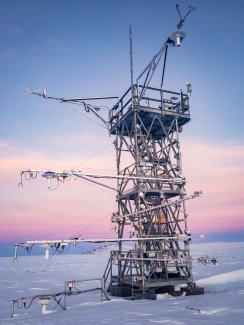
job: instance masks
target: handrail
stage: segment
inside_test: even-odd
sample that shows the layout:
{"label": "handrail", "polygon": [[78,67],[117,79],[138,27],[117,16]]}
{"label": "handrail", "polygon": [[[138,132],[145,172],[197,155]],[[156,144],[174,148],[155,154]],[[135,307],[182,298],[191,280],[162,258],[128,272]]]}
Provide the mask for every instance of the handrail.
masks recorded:
{"label": "handrail", "polygon": [[[186,114],[189,114],[189,99],[188,95],[181,92],[177,92],[151,87],[147,86],[147,90],[155,93],[155,97],[152,93],[152,96],[148,95],[141,98],[139,103],[137,98],[135,95],[135,106],[141,105],[139,104],[144,101],[149,101],[158,103],[162,103],[162,96],[163,98],[163,104],[172,104],[172,109],[177,110],[179,109],[179,112]],[[129,104],[132,102],[131,91],[131,86],[128,89],[120,99],[113,107],[111,111],[110,122],[112,125],[115,119],[117,123],[117,118],[119,119],[124,113],[127,108],[128,110],[133,106]],[[139,89],[143,89],[143,85],[135,85],[132,87]],[[173,96],[164,98],[162,94],[169,95],[173,95],[177,98],[172,99]],[[160,107],[151,107],[157,109]],[[116,110],[116,113],[111,113]],[[127,97],[129,93],[129,98]]]}

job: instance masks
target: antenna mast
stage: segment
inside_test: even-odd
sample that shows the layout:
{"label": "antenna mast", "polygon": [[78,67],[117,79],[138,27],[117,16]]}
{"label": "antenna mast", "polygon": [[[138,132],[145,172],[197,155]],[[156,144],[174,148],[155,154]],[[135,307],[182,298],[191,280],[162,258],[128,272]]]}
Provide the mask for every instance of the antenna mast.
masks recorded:
{"label": "antenna mast", "polygon": [[131,89],[132,101],[132,105],[134,105],[134,85],[133,87],[134,83],[133,70],[133,40],[132,36],[133,36],[132,32],[132,28],[130,24],[129,29],[130,46],[130,67],[131,83]]}

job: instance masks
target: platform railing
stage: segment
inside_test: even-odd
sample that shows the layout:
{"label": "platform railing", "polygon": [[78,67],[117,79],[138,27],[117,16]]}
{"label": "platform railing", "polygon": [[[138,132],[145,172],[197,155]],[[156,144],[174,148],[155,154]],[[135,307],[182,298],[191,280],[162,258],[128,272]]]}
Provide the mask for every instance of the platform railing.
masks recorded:
{"label": "platform railing", "polygon": [[157,88],[151,87],[147,87],[146,95],[141,98],[138,103],[138,96],[135,94],[140,93],[140,89],[144,87],[141,85],[134,85],[134,97],[132,100],[132,92],[130,87],[113,107],[110,112],[110,121],[111,125],[118,122],[118,121],[133,105],[136,110],[138,106],[167,111],[177,112],[183,114],[189,114],[189,99],[188,95],[183,93],[182,91],[176,92],[166,90],[162,90]]}

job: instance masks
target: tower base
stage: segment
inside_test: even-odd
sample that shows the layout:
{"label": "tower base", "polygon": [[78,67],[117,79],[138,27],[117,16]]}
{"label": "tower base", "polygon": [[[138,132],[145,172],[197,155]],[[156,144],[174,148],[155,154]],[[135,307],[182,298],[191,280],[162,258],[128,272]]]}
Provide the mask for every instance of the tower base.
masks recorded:
{"label": "tower base", "polygon": [[183,293],[184,291],[186,296],[193,295],[201,295],[205,293],[204,290],[204,288],[202,287],[195,286],[193,287],[182,287],[181,290]]}
{"label": "tower base", "polygon": [[112,296],[121,297],[126,299],[130,299],[134,300],[143,299],[156,300],[157,298],[157,294],[160,293],[167,293],[175,297],[185,295],[185,296],[194,295],[201,295],[205,293],[203,287],[193,286],[195,287],[181,287],[180,290],[176,290],[174,286],[170,285],[165,286],[154,290],[152,289],[144,290],[136,289],[131,286],[119,285],[112,285],[110,289],[111,294]]}

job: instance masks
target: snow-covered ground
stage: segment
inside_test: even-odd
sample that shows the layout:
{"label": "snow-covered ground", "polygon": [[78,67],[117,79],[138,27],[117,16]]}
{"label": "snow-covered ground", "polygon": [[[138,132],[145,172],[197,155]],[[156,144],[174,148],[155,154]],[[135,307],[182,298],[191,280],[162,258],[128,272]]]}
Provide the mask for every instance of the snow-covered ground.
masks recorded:
{"label": "snow-covered ground", "polygon": [[42,256],[24,256],[19,258],[18,262],[13,263],[12,258],[6,257],[0,258],[0,325],[18,324],[25,325],[31,324],[35,325],[42,324],[54,325],[58,324],[111,324],[115,325],[125,324],[129,325],[150,324],[194,325],[203,324],[228,324],[238,325],[244,324],[244,242],[237,243],[216,243],[192,244],[192,255],[197,257],[208,254],[217,258],[219,266],[194,264],[194,277],[198,284],[205,287],[205,295],[173,297],[166,295],[159,295],[157,300],[144,300],[130,301],[114,297],[111,301],[100,302],[100,292],[91,292],[67,298],[68,309],[64,311],[59,308],[44,315],[41,314],[41,306],[35,300],[30,309],[22,310],[16,310],[16,315],[11,318],[10,313],[11,300],[26,296],[40,294],[55,293],[63,291],[65,281],[95,278],[101,277],[107,264],[110,248],[102,248],[88,254],[66,255],[56,255],[46,262]]}

